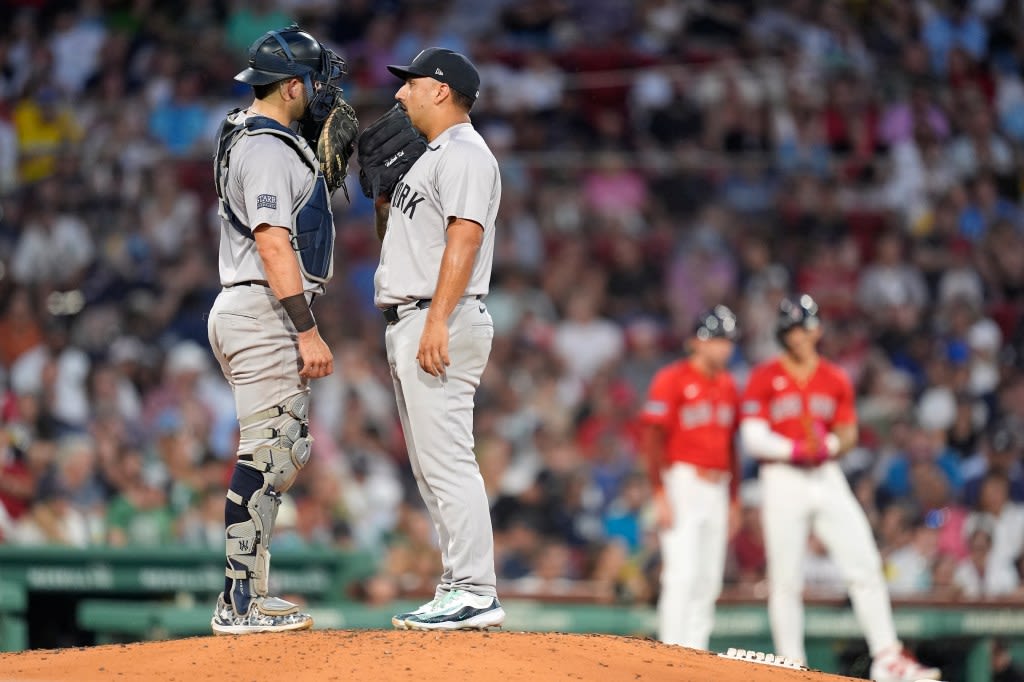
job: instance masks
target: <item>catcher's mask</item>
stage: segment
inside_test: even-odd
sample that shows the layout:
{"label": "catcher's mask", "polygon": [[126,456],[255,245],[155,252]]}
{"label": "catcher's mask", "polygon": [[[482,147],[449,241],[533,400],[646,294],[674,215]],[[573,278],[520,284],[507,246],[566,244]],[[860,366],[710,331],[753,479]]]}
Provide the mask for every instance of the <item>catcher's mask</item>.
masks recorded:
{"label": "catcher's mask", "polygon": [[778,316],[776,326],[776,337],[782,346],[786,347],[785,338],[788,332],[792,329],[799,327],[810,330],[817,328],[822,324],[817,303],[809,294],[802,294],[795,301],[787,298],[783,299],[779,305]]}
{"label": "catcher's mask", "polygon": [[734,342],[738,336],[738,325],[736,315],[725,305],[718,305],[699,316],[694,326],[693,336],[698,339],[705,340],[716,338],[724,338]]}
{"label": "catcher's mask", "polygon": [[322,122],[329,114],[338,98],[342,97],[342,91],[338,83],[346,71],[347,66],[345,61],[306,32],[300,29],[296,23],[286,28],[269,31],[251,44],[248,53],[248,67],[235,76],[235,80],[255,86],[266,85],[292,77],[303,79],[307,96],[307,114],[317,122]]}

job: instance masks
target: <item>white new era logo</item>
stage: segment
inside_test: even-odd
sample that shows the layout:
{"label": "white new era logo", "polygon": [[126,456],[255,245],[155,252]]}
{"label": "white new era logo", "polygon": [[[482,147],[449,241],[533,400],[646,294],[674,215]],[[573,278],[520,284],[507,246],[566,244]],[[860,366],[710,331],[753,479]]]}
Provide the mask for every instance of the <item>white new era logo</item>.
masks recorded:
{"label": "white new era logo", "polygon": [[436,68],[435,71],[435,75],[439,75],[442,76],[444,75],[443,71],[439,68]]}

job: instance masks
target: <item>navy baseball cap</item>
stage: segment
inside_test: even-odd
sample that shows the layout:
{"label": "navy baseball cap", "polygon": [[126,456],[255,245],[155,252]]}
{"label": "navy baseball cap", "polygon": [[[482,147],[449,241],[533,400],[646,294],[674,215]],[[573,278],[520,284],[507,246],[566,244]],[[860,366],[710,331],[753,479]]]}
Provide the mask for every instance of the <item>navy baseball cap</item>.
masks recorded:
{"label": "navy baseball cap", "polygon": [[464,55],[445,48],[431,47],[420,52],[408,66],[388,65],[387,69],[396,76],[404,80],[421,77],[430,77],[447,84],[453,89],[475,101],[479,94],[480,77],[476,68]]}

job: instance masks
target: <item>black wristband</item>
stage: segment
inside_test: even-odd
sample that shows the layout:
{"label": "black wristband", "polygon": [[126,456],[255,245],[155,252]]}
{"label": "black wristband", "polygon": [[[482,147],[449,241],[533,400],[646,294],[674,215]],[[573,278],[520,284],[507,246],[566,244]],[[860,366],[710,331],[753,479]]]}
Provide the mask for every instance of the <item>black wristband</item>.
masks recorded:
{"label": "black wristband", "polygon": [[300,293],[279,300],[298,332],[303,332],[315,327],[316,323],[304,295]]}

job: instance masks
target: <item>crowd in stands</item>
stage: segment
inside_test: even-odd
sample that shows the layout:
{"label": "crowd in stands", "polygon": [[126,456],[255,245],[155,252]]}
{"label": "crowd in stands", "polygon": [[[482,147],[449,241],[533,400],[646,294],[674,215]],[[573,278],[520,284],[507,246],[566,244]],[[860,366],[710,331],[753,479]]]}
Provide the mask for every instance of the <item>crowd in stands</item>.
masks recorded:
{"label": "crowd in stands", "polygon": [[[407,63],[423,47],[442,44],[471,56],[484,84],[472,118],[500,160],[503,191],[489,308],[495,322],[494,350],[478,393],[476,448],[491,501],[501,593],[649,604],[658,590],[658,551],[635,419],[654,371],[681,355],[696,314],[725,302],[739,313],[742,335],[731,369],[742,386],[750,367],[775,353],[775,307],[782,296],[804,290],[818,299],[827,327],[821,351],[844,367],[856,386],[862,438],[842,464],[874,527],[893,594],[899,598],[1024,599],[1024,3],[1020,0],[517,0],[405,0],[10,1],[0,45],[0,543],[223,548],[223,498],[238,436],[231,393],[208,349],[205,315],[219,289],[212,143],[223,114],[248,102],[252,91],[232,80],[255,37],[296,20],[347,59],[346,94],[365,125],[389,107],[398,83],[383,66]],[[354,163],[349,180],[350,203],[336,193],[337,274],[314,311],[335,356],[335,373],[313,387],[314,454],[279,513],[273,551],[302,547],[362,549],[380,557],[380,573],[361,588],[372,601],[432,591],[440,560],[406,460],[384,351],[382,318],[371,303],[377,252],[372,203],[361,195]],[[756,463],[744,456],[726,577],[734,593],[765,594]],[[813,537],[805,568],[810,591],[842,594],[842,578]]]}

